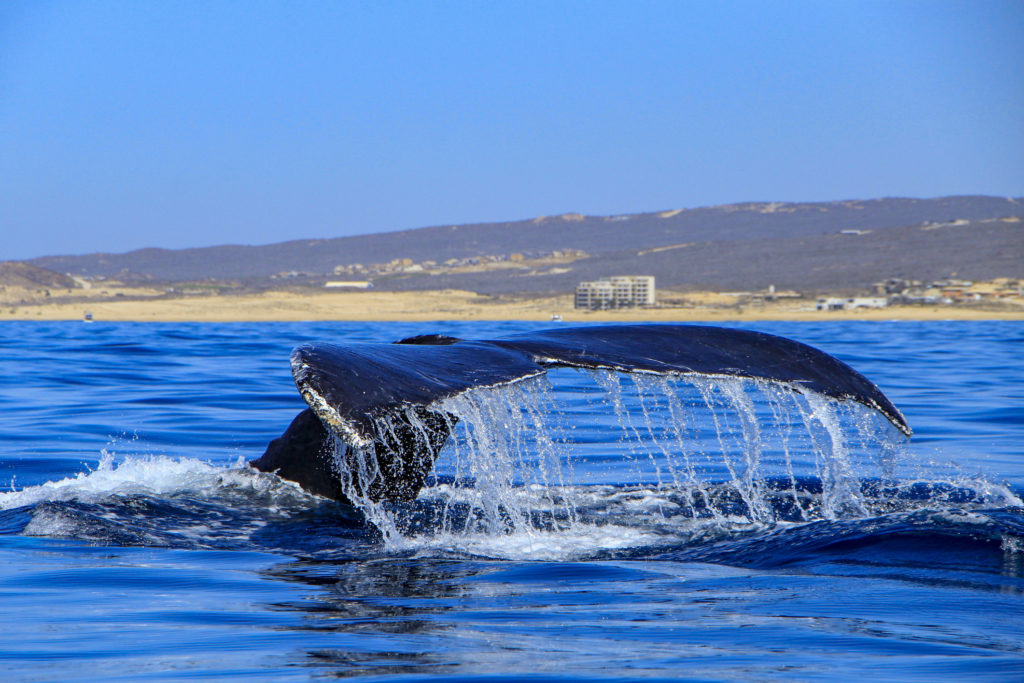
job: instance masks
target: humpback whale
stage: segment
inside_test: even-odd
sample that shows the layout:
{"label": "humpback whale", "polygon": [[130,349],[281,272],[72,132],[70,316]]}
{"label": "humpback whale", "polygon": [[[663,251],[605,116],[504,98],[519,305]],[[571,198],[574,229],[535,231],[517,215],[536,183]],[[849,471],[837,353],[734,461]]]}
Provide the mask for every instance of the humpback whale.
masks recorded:
{"label": "humpback whale", "polygon": [[488,340],[466,340],[444,335],[420,335],[391,343],[301,344],[291,353],[291,367],[296,386],[308,406],[251,466],[295,482],[311,493],[348,503],[343,482],[359,478],[357,459],[347,457],[354,449],[372,450],[378,469],[360,485],[363,497],[376,501],[414,500],[458,419],[437,407],[438,402],[476,388],[506,385],[543,374],[552,366],[662,375],[753,378],[845,401],[855,401],[879,412],[907,437],[913,433],[902,414],[871,381],[838,359],[818,349],[787,338],[755,331],[700,325],[640,324],[563,328],[512,335]]}

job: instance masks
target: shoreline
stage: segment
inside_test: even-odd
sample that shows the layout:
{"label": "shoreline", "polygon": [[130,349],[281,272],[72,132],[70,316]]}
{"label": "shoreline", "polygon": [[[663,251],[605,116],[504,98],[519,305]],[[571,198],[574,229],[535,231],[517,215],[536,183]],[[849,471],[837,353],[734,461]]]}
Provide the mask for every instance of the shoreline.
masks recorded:
{"label": "shoreline", "polygon": [[775,302],[742,306],[707,306],[624,309],[599,311],[575,310],[570,295],[555,297],[493,299],[470,292],[449,290],[418,292],[299,293],[276,291],[243,295],[195,295],[172,298],[107,298],[90,301],[38,301],[0,304],[0,321],[81,321],[88,310],[95,321],[128,322],[248,322],[339,321],[495,321],[512,320],[550,322],[555,314],[565,323],[596,322],[672,322],[894,320],[1024,320],[1024,306],[917,305],[835,311],[816,311],[809,302]]}

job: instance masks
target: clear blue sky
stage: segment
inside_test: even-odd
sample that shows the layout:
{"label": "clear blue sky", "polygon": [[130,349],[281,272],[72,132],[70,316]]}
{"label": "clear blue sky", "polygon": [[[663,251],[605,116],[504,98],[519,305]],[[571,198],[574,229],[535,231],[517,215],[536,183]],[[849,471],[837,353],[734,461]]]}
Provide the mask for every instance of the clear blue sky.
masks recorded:
{"label": "clear blue sky", "polygon": [[557,2],[142,2],[7,0],[0,4],[0,260],[53,254],[236,243],[254,244],[569,212],[608,214],[700,206],[750,200],[812,200],[957,194],[1024,195],[1024,1],[836,2]]}

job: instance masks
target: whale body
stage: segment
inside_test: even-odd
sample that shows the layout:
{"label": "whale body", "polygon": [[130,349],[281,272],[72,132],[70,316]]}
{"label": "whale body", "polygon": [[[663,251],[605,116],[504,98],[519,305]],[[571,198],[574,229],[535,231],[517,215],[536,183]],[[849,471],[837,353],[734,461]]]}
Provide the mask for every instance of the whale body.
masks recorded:
{"label": "whale body", "polygon": [[380,466],[362,492],[374,501],[401,501],[415,499],[457,420],[437,407],[438,402],[476,388],[506,385],[543,374],[551,366],[681,376],[754,378],[845,401],[854,401],[878,411],[908,437],[912,432],[903,415],[871,381],[840,360],[814,347],[787,338],[754,331],[701,325],[659,325],[649,324],[559,328],[484,340],[467,340],[441,335],[421,335],[392,343],[304,344],[292,351],[291,366],[296,385],[308,406],[251,466],[295,482],[310,492],[347,503],[343,482],[359,476],[354,460],[346,459],[346,449],[372,449]]}

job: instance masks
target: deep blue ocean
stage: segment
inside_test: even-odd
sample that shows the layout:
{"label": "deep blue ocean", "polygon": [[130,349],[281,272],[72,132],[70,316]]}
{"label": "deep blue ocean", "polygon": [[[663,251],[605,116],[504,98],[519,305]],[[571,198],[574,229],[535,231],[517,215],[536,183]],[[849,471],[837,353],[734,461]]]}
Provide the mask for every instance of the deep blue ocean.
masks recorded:
{"label": "deep blue ocean", "polygon": [[461,416],[459,429],[417,501],[356,510],[305,493],[289,483],[246,467],[304,406],[290,376],[289,352],[303,341],[390,341],[427,332],[479,339],[551,326],[531,323],[256,323],[250,324],[2,323],[0,331],[0,675],[3,681],[282,680],[319,678],[528,680],[1024,680],[1024,322],[766,322],[735,325],[794,338],[834,354],[874,381],[903,412],[916,433],[909,441],[872,412],[751,381],[681,380],[564,370],[513,387],[478,391],[446,406]]}

